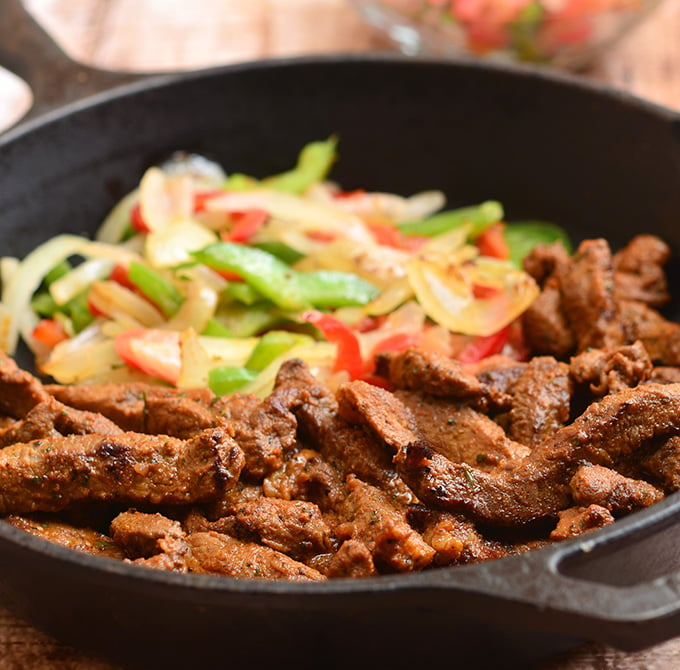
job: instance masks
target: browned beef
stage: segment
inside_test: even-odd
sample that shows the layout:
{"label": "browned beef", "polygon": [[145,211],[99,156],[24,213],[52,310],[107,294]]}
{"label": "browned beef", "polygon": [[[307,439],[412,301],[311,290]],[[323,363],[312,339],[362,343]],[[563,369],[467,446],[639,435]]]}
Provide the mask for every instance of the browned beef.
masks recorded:
{"label": "browned beef", "polygon": [[528,308],[521,317],[523,334],[527,345],[535,353],[545,355],[551,355],[562,360],[576,348],[576,339],[563,308],[562,297],[557,280],[553,279],[545,285],[538,297]]}
{"label": "browned beef", "polygon": [[[206,415],[206,410],[214,399],[214,394],[208,389],[181,390],[145,383],[108,383],[97,385],[84,385],[64,386],[55,384],[46,386],[46,390],[61,402],[78,409],[102,414],[126,431],[156,434],[166,434],[185,439],[214,424],[214,417],[210,414]],[[193,423],[198,425],[190,435],[187,428]],[[196,418],[190,417],[193,411]],[[180,414],[172,416],[173,411]]]}
{"label": "browned beef", "polygon": [[343,482],[338,472],[327,462],[323,458],[319,452],[309,449],[304,449],[290,455],[284,462],[283,467],[265,478],[262,485],[262,489],[267,496],[290,500],[296,499],[314,501],[322,510],[332,509],[341,501],[343,494]]}
{"label": "browned beef", "polygon": [[[244,540],[256,541],[301,561],[305,562],[314,555],[329,552],[332,548],[331,530],[323,519],[320,510],[314,503],[297,500],[292,501],[273,498],[262,497],[257,500],[246,502],[236,508],[234,515],[226,518],[228,533]],[[212,529],[221,532],[225,532],[221,528],[222,519],[212,523]]]}
{"label": "browned beef", "polygon": [[647,351],[649,356],[654,363],[669,366],[680,366],[680,324],[666,320],[661,314],[641,302],[623,301],[619,302],[620,321],[628,342],[641,341]]}
{"label": "browned beef", "polygon": [[523,260],[523,269],[534,278],[539,285],[543,286],[555,273],[558,268],[569,262],[569,256],[563,245],[559,241],[551,244],[539,244],[535,246]]}
{"label": "browned beef", "polygon": [[47,400],[49,396],[38,379],[29,373],[18,368],[14,360],[0,350],[0,413],[20,420],[36,405]]}
{"label": "browned beef", "polygon": [[613,259],[615,271],[615,293],[618,298],[643,302],[652,307],[661,307],[670,299],[664,267],[670,257],[670,249],[666,243],[656,236],[643,234],[635,237],[622,249],[615,254]]}
{"label": "browned beef", "polygon": [[642,507],[646,507],[659,501],[664,497],[663,492],[645,481],[628,478],[609,468],[595,465],[586,464],[578,467],[570,482],[570,486],[574,502],[578,505],[585,507],[594,504],[604,507],[614,513],[629,512]]}
{"label": "browned beef", "polygon": [[610,348],[623,343],[623,336],[616,320],[617,314],[617,306],[614,297],[614,271],[611,251],[607,242],[603,239],[582,241],[570,262],[555,268],[562,298],[562,306],[570,326],[576,337],[577,351],[582,351],[590,347],[603,348]]}
{"label": "browned beef", "polygon": [[35,515],[27,516],[10,515],[4,518],[4,521],[31,534],[71,549],[94,555],[117,559],[125,559],[125,554],[122,548],[110,537],[90,528],[71,525],[63,521],[48,517]]}
{"label": "browned beef", "polygon": [[254,543],[243,542],[237,539],[214,532],[200,532],[186,536],[191,554],[189,560],[190,571],[195,573],[214,574],[245,578],[268,579],[283,579],[295,581],[325,580],[324,576],[316,570],[277,551]]}
{"label": "browned beef", "polygon": [[351,539],[343,542],[339,549],[331,558],[325,570],[326,576],[330,578],[359,578],[373,576],[378,574],[373,561],[373,557],[368,547],[361,541]]}
{"label": "browned beef", "polygon": [[335,532],[339,539],[352,539],[361,541],[369,548],[376,566],[381,570],[404,572],[422,569],[432,562],[435,552],[407,522],[404,512],[396,509],[381,490],[350,475],[346,487],[346,496],[337,511],[339,524],[335,527]]}
{"label": "browned beef", "polygon": [[537,445],[545,439],[550,437],[569,420],[570,411],[571,385],[568,366],[550,357],[535,357],[529,362],[513,388],[513,404],[509,417],[508,436],[514,441],[532,447]]}
{"label": "browned beef", "polygon": [[558,513],[559,519],[556,527],[550,534],[550,539],[554,541],[567,540],[582,535],[586,532],[600,528],[614,522],[614,518],[609,510],[596,504],[592,504],[586,507],[573,507],[563,510]]}
{"label": "browned beef", "polygon": [[258,484],[251,484],[239,479],[234,486],[226,490],[215,500],[205,504],[202,508],[208,519],[214,520],[234,513],[235,509],[240,505],[244,503],[259,499],[263,494],[263,488]]}
{"label": "browned beef", "polygon": [[569,370],[573,380],[577,384],[588,385],[589,390],[596,396],[602,396],[620,391],[626,388],[633,387],[648,380],[652,376],[653,366],[645,347],[637,340],[635,343],[607,351],[596,349],[589,349],[572,358],[569,365]]}
{"label": "browned beef", "polygon": [[525,457],[530,449],[510,440],[503,429],[489,417],[461,403],[457,403],[411,391],[396,391],[395,396],[411,413],[415,420],[418,435],[432,448],[454,462],[469,464],[483,470],[488,470],[508,460]]}
{"label": "browned beef", "polygon": [[680,383],[680,367],[660,366],[655,366],[652,370],[649,380],[652,383],[659,383],[663,384],[672,383]]}
{"label": "browned beef", "polygon": [[569,481],[580,461],[609,466],[633,455],[648,439],[680,435],[680,385],[654,385],[648,384],[607,396],[598,403],[594,403],[576,420],[539,445],[525,458],[490,473],[480,471],[465,464],[455,464],[431,449],[414,435],[404,434],[403,443],[395,459],[401,475],[422,501],[448,510],[462,512],[482,522],[499,526],[519,526],[541,518],[554,517],[570,503]]}
{"label": "browned beef", "polygon": [[656,481],[668,492],[674,492],[680,489],[680,437],[674,436],[664,442],[661,447],[644,460],[643,465],[646,471],[653,475]]}
{"label": "browned beef", "polygon": [[162,553],[173,555],[179,553],[185,555],[187,551],[185,540],[185,534],[179,522],[168,518],[158,513],[151,514],[130,510],[117,515],[111,522],[110,531],[114,540],[123,547],[128,558],[134,559],[141,558],[148,558],[157,554]]}
{"label": "browned beef", "polygon": [[294,413],[297,408],[307,404],[311,404],[324,407],[329,410],[335,410],[336,406],[334,395],[328,387],[323,384],[313,375],[304,361],[300,359],[290,359],[282,364],[276,377],[274,388],[275,394],[279,397],[282,404]]}
{"label": "browned beef", "polygon": [[88,501],[104,501],[134,504],[184,504],[215,499],[237,480],[244,463],[242,450],[220,429],[211,429],[188,441],[168,437],[126,433],[117,436],[79,435],[15,444],[0,451],[0,514],[23,513],[37,511],[59,511],[74,503]]}
{"label": "browned beef", "polygon": [[46,400],[34,406],[24,417],[0,432],[0,446],[7,446],[12,444],[29,442],[36,439],[72,435],[84,435],[92,433],[103,435],[118,435],[123,432],[117,425],[100,414],[73,409],[48,396]]}
{"label": "browned beef", "polygon": [[499,409],[509,409],[511,405],[511,399],[508,394],[518,378],[526,367],[526,363],[501,354],[496,354],[472,363],[464,364],[463,368],[467,373],[474,374],[484,386],[492,392],[498,398],[507,398],[507,407],[500,405]]}

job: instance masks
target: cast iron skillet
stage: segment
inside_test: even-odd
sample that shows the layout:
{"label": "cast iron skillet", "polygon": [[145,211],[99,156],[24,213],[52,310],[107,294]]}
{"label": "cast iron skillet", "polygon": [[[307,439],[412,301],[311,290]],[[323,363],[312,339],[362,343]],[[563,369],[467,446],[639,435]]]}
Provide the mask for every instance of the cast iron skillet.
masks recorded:
{"label": "cast iron skillet", "polygon": [[[462,62],[415,61],[383,56],[345,56],[256,63],[142,81],[70,105],[17,127],[0,138],[0,253],[20,256],[57,232],[91,233],[118,197],[133,187],[146,167],[179,148],[208,154],[230,169],[263,175],[285,169],[305,142],[338,133],[342,155],[334,175],[343,185],[410,193],[427,188],[442,188],[454,205],[495,198],[504,203],[510,216],[550,219],[567,227],[576,239],[604,235],[617,247],[638,231],[656,232],[680,250],[680,116],[611,90],[547,72]],[[15,612],[67,642],[147,667],[204,662],[294,663],[300,666],[337,667],[348,662],[382,667],[431,662],[517,665],[588,638],[633,651],[680,634],[679,495],[674,496],[588,536],[515,558],[401,576],[307,584],[248,581],[158,572],[69,551],[0,523],[0,599]],[[3,0],[0,27],[19,15],[16,0]],[[63,67],[64,56],[53,50],[49,60]]]}

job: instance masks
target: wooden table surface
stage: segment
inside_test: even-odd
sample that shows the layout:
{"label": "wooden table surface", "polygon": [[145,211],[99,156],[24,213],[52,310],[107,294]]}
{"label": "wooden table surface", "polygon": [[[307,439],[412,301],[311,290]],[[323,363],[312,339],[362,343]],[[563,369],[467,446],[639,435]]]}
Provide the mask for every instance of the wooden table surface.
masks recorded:
{"label": "wooden table surface", "polygon": [[[203,0],[191,3],[176,0],[25,0],[26,5],[71,56],[90,65],[121,70],[166,70],[194,68],[264,57],[308,53],[388,49],[386,40],[365,26],[344,0]],[[654,102],[680,110],[680,0],[666,0],[650,18],[583,76],[605,81]],[[0,669],[111,670],[114,666],[63,645],[25,624],[0,607]],[[680,638],[641,652],[628,655],[600,645],[587,644],[542,666],[542,670],[619,670],[680,668]],[[0,69],[0,130],[16,119],[29,104],[30,96],[22,84]]]}

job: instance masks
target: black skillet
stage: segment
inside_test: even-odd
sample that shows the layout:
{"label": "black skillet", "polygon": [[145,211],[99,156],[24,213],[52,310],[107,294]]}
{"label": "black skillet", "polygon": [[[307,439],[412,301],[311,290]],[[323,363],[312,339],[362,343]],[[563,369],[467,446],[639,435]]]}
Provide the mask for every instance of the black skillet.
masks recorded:
{"label": "black skillet", "polygon": [[[256,63],[145,80],[64,107],[15,128],[0,138],[0,253],[19,256],[58,232],[91,233],[117,198],[135,185],[145,168],[179,148],[215,157],[228,169],[263,175],[285,169],[305,142],[338,133],[342,157],[333,175],[347,188],[362,187],[408,193],[428,188],[443,188],[453,205],[493,198],[503,201],[510,216],[553,220],[567,227],[575,238],[605,236],[617,247],[638,231],[659,233],[680,251],[680,116],[603,87],[542,71],[460,62],[415,61],[383,56],[345,56]],[[0,601],[36,625],[74,645],[149,668],[162,664],[219,667],[245,661],[251,665],[393,667],[430,663],[527,667],[528,662],[587,638],[634,651],[680,634],[680,496],[675,496],[588,536],[515,558],[417,574],[315,584],[248,581],[158,572],[71,552],[0,523]],[[40,92],[69,79],[73,66],[32,24],[16,0],[2,0],[0,18],[0,56],[12,66],[17,48],[30,44],[34,60],[52,63],[55,79],[37,77],[31,68],[21,71]],[[91,89],[110,84],[116,76],[80,68]]]}

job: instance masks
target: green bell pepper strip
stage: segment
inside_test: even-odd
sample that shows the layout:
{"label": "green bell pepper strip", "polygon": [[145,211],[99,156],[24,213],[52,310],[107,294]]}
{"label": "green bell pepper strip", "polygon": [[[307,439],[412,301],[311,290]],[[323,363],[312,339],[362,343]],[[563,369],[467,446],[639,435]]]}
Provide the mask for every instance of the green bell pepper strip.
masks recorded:
{"label": "green bell pepper strip", "polygon": [[49,287],[53,283],[67,274],[73,269],[71,265],[67,260],[63,260],[50,269],[48,273],[45,275],[44,280],[45,285]]}
{"label": "green bell pepper strip", "polygon": [[516,266],[521,268],[523,259],[538,244],[548,244],[558,241],[562,243],[568,253],[572,253],[572,243],[566,232],[559,226],[553,223],[538,221],[507,223],[504,230],[504,235],[510,251],[510,259]]}
{"label": "green bell pepper strip", "polygon": [[262,371],[273,361],[279,356],[289,350],[296,345],[306,342],[312,342],[313,338],[302,334],[285,331],[269,331],[262,336],[254,348],[245,364],[246,368],[255,371]]}
{"label": "green bell pepper strip", "polygon": [[486,201],[481,204],[438,213],[419,221],[402,222],[395,225],[404,235],[415,235],[433,237],[450,231],[465,225],[470,226],[469,238],[474,239],[490,226],[502,220],[504,214],[502,205],[496,201]]}
{"label": "green bell pepper strip", "polygon": [[159,274],[136,261],[132,261],[128,267],[128,279],[133,284],[152,302],[160,309],[164,316],[168,318],[174,315],[180,307],[183,301],[182,296],[172,284]]}
{"label": "green bell pepper strip", "polygon": [[313,184],[323,181],[329,172],[337,156],[337,137],[331,137],[324,141],[311,142],[304,146],[299,155],[296,166],[291,170],[267,178],[262,181],[263,186],[277,190],[297,194],[302,193]]}
{"label": "green bell pepper strip", "polygon": [[257,335],[276,326],[285,318],[269,301],[248,306],[235,302],[221,307],[216,315],[215,320],[224,330],[228,332],[230,337],[243,338]]}
{"label": "green bell pepper strip", "polygon": [[224,295],[245,305],[252,305],[263,300],[263,296],[255,289],[251,285],[244,282],[238,282],[230,281],[224,292]]}
{"label": "green bell pepper strip", "polygon": [[237,392],[242,389],[256,378],[259,373],[242,366],[222,366],[210,370],[208,374],[208,384],[210,388],[216,396],[228,395]]}
{"label": "green bell pepper strip", "polygon": [[201,335],[213,337],[229,338],[234,337],[232,331],[223,324],[217,318],[212,318],[208,323]]}
{"label": "green bell pepper strip", "polygon": [[281,260],[285,263],[292,265],[306,256],[292,247],[280,242],[274,241],[264,241],[250,245],[273,255]]}
{"label": "green bell pepper strip", "polygon": [[379,291],[373,285],[354,274],[336,271],[322,270],[299,274],[299,280],[304,294],[308,302],[316,307],[323,308],[359,306],[365,305],[378,295]]}

